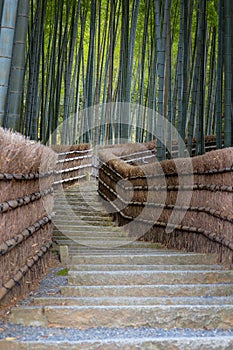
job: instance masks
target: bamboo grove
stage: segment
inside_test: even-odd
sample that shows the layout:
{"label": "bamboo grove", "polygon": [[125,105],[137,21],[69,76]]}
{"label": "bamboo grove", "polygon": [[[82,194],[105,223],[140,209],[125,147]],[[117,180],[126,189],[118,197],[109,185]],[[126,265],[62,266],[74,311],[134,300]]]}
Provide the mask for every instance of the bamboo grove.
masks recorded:
{"label": "bamboo grove", "polygon": [[[204,154],[204,135],[216,135],[218,148],[232,146],[233,140],[232,109],[233,90],[232,67],[233,40],[232,36],[233,20],[233,2],[229,0],[32,0],[2,0],[0,6],[0,125],[18,130],[32,139],[46,143],[58,125],[73,116],[73,131],[71,136],[66,136],[66,130],[58,137],[52,137],[51,143],[65,143],[94,142],[93,137],[99,139],[94,141],[103,144],[113,141],[112,133],[116,144],[123,135],[130,141],[139,142],[149,141],[152,136],[144,130],[133,128],[118,128],[111,119],[106,122],[110,127],[100,129],[97,135],[83,133],[84,124],[91,123],[91,116],[79,112],[94,105],[115,102],[135,103],[156,111],[177,128],[182,138],[187,140],[190,150],[194,136],[197,141],[197,154]],[[132,119],[133,124],[137,125],[137,120]]]}

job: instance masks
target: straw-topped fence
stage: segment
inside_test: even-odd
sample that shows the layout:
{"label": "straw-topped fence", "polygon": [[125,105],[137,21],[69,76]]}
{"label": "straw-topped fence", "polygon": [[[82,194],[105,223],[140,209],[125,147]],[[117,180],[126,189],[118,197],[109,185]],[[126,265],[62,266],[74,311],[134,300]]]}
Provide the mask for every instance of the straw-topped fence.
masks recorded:
{"label": "straw-topped fence", "polygon": [[[169,247],[199,252],[218,252],[219,261],[232,265],[233,261],[233,189],[232,185],[233,171],[233,148],[213,151],[202,156],[157,162],[150,162],[146,163],[140,155],[143,145],[127,145],[100,149],[99,154],[99,193],[108,202],[114,217],[118,224],[123,225],[128,229],[131,235],[144,240],[149,240],[162,243]],[[134,159],[137,152],[142,161],[127,163],[127,155],[134,153]],[[144,154],[146,147],[151,155],[151,161],[154,157],[151,143],[144,145]]]}
{"label": "straw-topped fence", "polygon": [[54,190],[58,191],[62,187],[66,187],[86,177],[91,171],[92,150],[90,144],[67,146],[56,146],[52,149],[26,139],[21,135],[0,129],[0,303],[5,304],[11,299],[29,290],[36,279],[45,272],[47,264],[50,258],[50,250],[52,243]]}
{"label": "straw-topped fence", "polygon": [[26,139],[20,135],[9,132],[0,128],[0,301],[3,303],[12,298],[29,290],[32,284],[45,270],[49,257],[50,248],[52,244],[52,236],[53,184],[54,180],[53,173],[55,167],[57,155],[50,149]]}
{"label": "straw-topped fence", "polygon": [[91,173],[92,163],[92,149],[90,144],[81,144],[77,145],[73,145],[69,146],[61,145],[53,146],[52,148],[57,154],[58,152],[58,157],[56,169],[55,186],[61,185],[65,187],[69,186],[80,180],[84,179]]}

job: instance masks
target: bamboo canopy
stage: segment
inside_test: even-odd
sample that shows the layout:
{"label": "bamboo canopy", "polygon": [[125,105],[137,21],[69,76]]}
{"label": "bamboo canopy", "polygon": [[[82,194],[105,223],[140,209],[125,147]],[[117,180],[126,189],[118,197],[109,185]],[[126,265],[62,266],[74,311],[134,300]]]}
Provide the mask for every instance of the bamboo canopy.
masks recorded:
{"label": "bamboo canopy", "polygon": [[[191,152],[193,137],[197,140],[196,154],[203,154],[205,150],[205,135],[216,135],[218,148],[233,146],[232,126],[232,24],[233,2],[229,0],[168,0],[82,1],[58,0],[52,1],[2,0],[0,15],[0,58],[1,62],[0,85],[0,125],[17,130],[32,139],[51,144],[70,144],[89,143],[101,145],[128,142],[147,142],[157,138],[159,160],[167,158],[165,144],[173,142],[173,135],[169,128],[170,123],[177,129],[182,139],[188,138],[188,147]],[[129,111],[128,103],[151,109],[154,118],[149,120],[144,113]],[[117,116],[115,103],[126,103],[123,114]],[[100,113],[96,114],[92,108],[100,105]],[[157,118],[159,113],[164,119]],[[180,157],[183,151],[180,147]]]}

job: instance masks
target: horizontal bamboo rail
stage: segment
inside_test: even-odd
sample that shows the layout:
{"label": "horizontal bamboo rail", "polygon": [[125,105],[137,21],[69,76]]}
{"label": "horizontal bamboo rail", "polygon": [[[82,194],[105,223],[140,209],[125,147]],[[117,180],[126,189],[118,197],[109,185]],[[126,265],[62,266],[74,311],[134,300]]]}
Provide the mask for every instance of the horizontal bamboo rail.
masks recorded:
{"label": "horizontal bamboo rail", "polygon": [[79,145],[74,145],[69,148],[66,146],[58,146],[53,149],[58,153],[58,158],[55,172],[54,173],[55,177],[54,186],[58,186],[61,185],[66,187],[78,181],[86,178],[91,173],[92,165],[92,154],[93,150],[90,144],[83,144]]}

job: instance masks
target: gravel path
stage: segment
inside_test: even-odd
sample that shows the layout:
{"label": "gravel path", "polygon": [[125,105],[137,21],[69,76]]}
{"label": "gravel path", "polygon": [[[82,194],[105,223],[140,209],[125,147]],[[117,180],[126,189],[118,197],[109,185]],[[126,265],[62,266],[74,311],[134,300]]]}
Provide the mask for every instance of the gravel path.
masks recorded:
{"label": "gravel path", "polygon": [[33,291],[29,294],[28,298],[22,300],[17,303],[20,305],[25,305],[30,304],[33,300],[34,297],[40,297],[59,296],[60,294],[60,287],[68,285],[68,277],[66,276],[60,276],[57,274],[65,268],[62,267],[58,267],[54,268],[51,268],[48,273],[40,282],[39,286]]}

